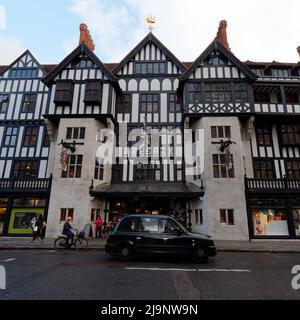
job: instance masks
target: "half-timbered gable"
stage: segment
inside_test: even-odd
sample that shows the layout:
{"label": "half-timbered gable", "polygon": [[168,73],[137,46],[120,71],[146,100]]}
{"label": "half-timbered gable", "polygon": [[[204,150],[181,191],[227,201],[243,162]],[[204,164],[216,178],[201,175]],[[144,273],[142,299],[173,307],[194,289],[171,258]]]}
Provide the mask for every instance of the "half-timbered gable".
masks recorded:
{"label": "half-timbered gable", "polygon": [[[118,121],[124,121],[134,123],[143,123],[145,116],[148,123],[178,123],[182,122],[181,103],[176,93],[178,86],[178,76],[187,69],[151,32],[114,68],[113,73],[118,77],[120,86],[125,96],[121,98],[117,114]],[[125,100],[126,107],[123,109],[123,100]]]}
{"label": "half-timbered gable", "polygon": [[65,115],[85,115],[114,114],[114,103],[116,96],[116,92],[119,88],[116,78],[111,73],[84,43],[78,47],[51,72],[44,80],[45,84],[50,87],[50,97],[47,115]]}
{"label": "half-timbered gable", "polygon": [[45,178],[47,175],[46,170],[48,161],[49,147],[47,129],[43,122],[42,116],[46,110],[48,95],[48,89],[42,81],[45,72],[43,68],[31,53],[30,51],[26,51],[16,60],[9,66],[4,69],[0,77],[0,178],[4,178],[8,179],[15,175],[16,169],[19,165],[25,165],[25,159],[29,164],[34,163],[35,170],[34,175],[37,178]]}
{"label": "half-timbered gable", "polygon": [[45,72],[41,66],[30,52],[28,50],[17,59],[17,60],[4,70],[0,77],[0,93],[1,99],[7,107],[0,110],[0,120],[42,120],[42,115],[46,110],[48,92],[48,88],[43,84],[42,80],[45,74]]}
{"label": "half-timbered gable", "polygon": [[253,95],[251,83],[256,79],[256,75],[247,67],[233,55],[231,51],[223,47],[218,41],[214,40],[209,46],[188,69],[180,78],[180,86],[184,88],[184,96],[185,112],[193,114],[213,114],[222,113],[226,114],[245,113],[249,113],[253,112]]}

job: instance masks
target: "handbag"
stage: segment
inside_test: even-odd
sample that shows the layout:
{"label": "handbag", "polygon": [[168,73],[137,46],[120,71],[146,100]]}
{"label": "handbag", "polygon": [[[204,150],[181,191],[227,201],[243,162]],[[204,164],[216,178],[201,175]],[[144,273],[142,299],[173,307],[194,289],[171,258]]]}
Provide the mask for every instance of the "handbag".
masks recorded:
{"label": "handbag", "polygon": [[37,232],[38,231],[38,227],[36,225],[33,229],[34,232]]}

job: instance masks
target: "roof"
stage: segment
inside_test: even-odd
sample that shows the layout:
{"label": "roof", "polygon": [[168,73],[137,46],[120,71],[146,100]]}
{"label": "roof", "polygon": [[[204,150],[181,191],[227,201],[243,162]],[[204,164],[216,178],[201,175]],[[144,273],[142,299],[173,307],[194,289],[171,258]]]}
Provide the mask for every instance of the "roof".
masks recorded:
{"label": "roof", "polygon": [[164,54],[176,64],[183,73],[186,69],[185,65],[177,59],[175,55],[168,49],[154,36],[152,32],[150,32],[130,53],[114,68],[113,73],[116,74],[137,54],[147,43],[152,43],[154,44],[164,52]]}
{"label": "roof", "polygon": [[116,84],[117,88],[118,86],[118,82],[114,75],[108,70],[100,60],[85,44],[81,44],[72,52],[59,64],[52,69],[52,70],[43,80],[46,85],[50,84],[57,75],[71,62],[79,55],[83,53],[84,53],[105,73],[109,80]]}
{"label": "roof", "polygon": [[184,81],[188,79],[190,76],[197,68],[208,56],[213,50],[217,50],[221,52],[225,57],[235,65],[251,79],[253,80],[257,79],[257,75],[253,73],[250,68],[249,68],[238,59],[231,51],[227,49],[220,43],[216,40],[214,40],[207,48],[196,60],[183,74],[180,78],[180,81]]}
{"label": "roof", "polygon": [[204,190],[200,188],[194,184],[190,183],[114,183],[112,184],[106,184],[100,185],[96,187],[91,188],[90,193],[91,196],[106,197],[122,196],[126,197],[131,196],[136,196],[140,195],[144,197],[150,196],[153,197],[153,196],[161,198],[174,197],[189,198],[193,198],[200,197],[204,195]]}
{"label": "roof", "polygon": [[31,55],[31,56],[33,60],[36,64],[42,71],[44,75],[46,74],[45,69],[43,67],[34,56],[29,50],[27,50],[24,52],[11,63],[10,65],[2,66],[2,68],[0,72],[0,77],[3,74],[18,62],[23,57],[28,54]]}

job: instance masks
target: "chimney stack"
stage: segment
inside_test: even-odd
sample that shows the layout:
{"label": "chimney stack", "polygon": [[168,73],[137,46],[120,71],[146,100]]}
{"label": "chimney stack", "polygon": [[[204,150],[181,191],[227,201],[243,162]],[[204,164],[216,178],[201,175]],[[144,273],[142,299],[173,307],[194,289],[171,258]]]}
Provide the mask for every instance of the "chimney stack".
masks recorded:
{"label": "chimney stack", "polygon": [[79,45],[83,44],[83,43],[92,51],[96,50],[95,49],[95,46],[87,26],[86,24],[80,24],[80,38]]}
{"label": "chimney stack", "polygon": [[298,46],[297,49],[297,51],[299,55],[299,60],[300,58],[300,46]]}
{"label": "chimney stack", "polygon": [[217,41],[224,47],[229,50],[230,50],[229,44],[227,38],[227,22],[226,20],[222,20],[220,23],[217,35],[215,39]]}

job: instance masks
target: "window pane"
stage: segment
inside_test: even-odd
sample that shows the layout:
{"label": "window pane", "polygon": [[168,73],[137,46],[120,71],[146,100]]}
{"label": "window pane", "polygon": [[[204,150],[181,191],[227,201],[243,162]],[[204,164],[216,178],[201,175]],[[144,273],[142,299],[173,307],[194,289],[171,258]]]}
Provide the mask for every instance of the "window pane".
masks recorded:
{"label": "window pane", "polygon": [[234,225],[234,214],[233,210],[228,210],[228,225]]}
{"label": "window pane", "polygon": [[85,128],[81,128],[80,131],[80,137],[78,138],[82,139],[85,139]]}
{"label": "window pane", "polygon": [[67,128],[67,134],[66,139],[72,139],[72,130],[73,132],[72,128]]}
{"label": "window pane", "polygon": [[222,210],[224,209],[220,210],[220,223],[222,224],[226,224],[226,210]]}
{"label": "window pane", "polygon": [[213,126],[215,127],[211,127],[211,137],[213,138],[217,138],[217,127]]}

